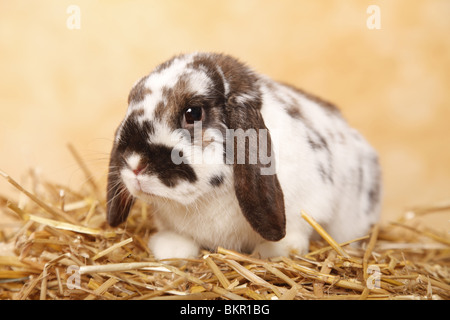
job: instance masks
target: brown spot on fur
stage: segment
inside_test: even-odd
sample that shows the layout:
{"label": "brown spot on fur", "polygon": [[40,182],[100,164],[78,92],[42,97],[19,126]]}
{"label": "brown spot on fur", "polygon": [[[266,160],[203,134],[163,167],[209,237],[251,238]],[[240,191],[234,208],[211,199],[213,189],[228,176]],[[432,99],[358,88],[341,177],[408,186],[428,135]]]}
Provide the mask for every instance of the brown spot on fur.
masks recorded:
{"label": "brown spot on fur", "polygon": [[368,213],[372,213],[375,208],[380,201],[381,197],[381,171],[379,167],[379,161],[377,156],[374,156],[371,160],[371,170],[375,171],[373,174],[372,178],[374,179],[371,187],[368,192],[369,203],[368,208]]}
{"label": "brown spot on fur", "polygon": [[323,149],[328,151],[329,152],[330,152],[327,140],[316,130],[310,126],[308,126],[309,133],[308,134],[307,140],[309,144],[313,150],[319,150]]}
{"label": "brown spot on fur", "polygon": [[[288,96],[279,94],[279,91],[275,84],[275,82],[271,81],[264,81],[264,85],[270,90],[273,96],[280,104],[284,106],[286,111],[288,115],[295,119],[300,120],[304,119],[299,104],[294,97],[287,95]],[[279,85],[283,85],[281,84],[276,84]]]}
{"label": "brown spot on fur", "polygon": [[151,90],[149,88],[145,87],[145,83],[148,77],[149,76],[146,76],[139,80],[139,81],[132,89],[129,94],[128,99],[128,104],[141,102],[145,97],[146,95],[151,94]]}
{"label": "brown spot on fur", "polygon": [[163,100],[158,103],[155,109],[155,114],[154,112],[155,119],[161,120],[163,117],[171,124],[173,128],[181,128],[181,122],[182,111],[187,107],[190,100],[195,94],[195,93],[189,91],[187,81],[184,77],[180,77],[180,78],[173,88],[165,87],[162,88],[162,96]]}
{"label": "brown spot on fur", "polygon": [[291,117],[299,120],[303,118],[301,113],[300,111],[297,107],[290,105],[287,108],[287,112]]}
{"label": "brown spot on fur", "polygon": [[129,117],[131,117],[135,118],[143,116],[145,113],[144,109],[137,109],[132,111]]}
{"label": "brown spot on fur", "polygon": [[217,63],[209,58],[208,58],[201,55],[194,58],[196,59],[191,63],[186,66],[189,68],[193,68],[193,69],[205,72],[207,76],[211,79],[214,85],[214,90],[212,91],[223,93],[225,92],[225,85],[221,75],[218,70]]}
{"label": "brown spot on fur", "polygon": [[319,105],[330,114],[340,115],[340,112],[338,108],[333,104],[317,96],[307,92],[303,91],[303,90],[289,84],[283,83],[282,84],[287,87],[288,87],[307,98],[308,99],[315,102]]}
{"label": "brown spot on fur", "polygon": [[211,177],[209,181],[210,184],[214,187],[218,187],[223,184],[224,180],[224,176],[222,175],[216,175],[212,177]]}
{"label": "brown spot on fur", "polygon": [[161,182],[168,187],[175,187],[182,179],[193,183],[197,180],[197,176],[191,166],[183,161],[179,164],[174,164],[171,158],[172,149],[164,145],[152,144],[147,147],[144,154],[145,159],[147,159],[149,171],[157,175]]}
{"label": "brown spot on fur", "polygon": [[244,64],[238,60],[232,57],[226,55],[218,54],[213,54],[212,57],[213,61],[220,67],[225,79],[227,79],[229,86],[229,96],[235,95],[238,96],[243,93],[248,94],[254,93],[258,88],[257,82],[258,78],[254,72]]}

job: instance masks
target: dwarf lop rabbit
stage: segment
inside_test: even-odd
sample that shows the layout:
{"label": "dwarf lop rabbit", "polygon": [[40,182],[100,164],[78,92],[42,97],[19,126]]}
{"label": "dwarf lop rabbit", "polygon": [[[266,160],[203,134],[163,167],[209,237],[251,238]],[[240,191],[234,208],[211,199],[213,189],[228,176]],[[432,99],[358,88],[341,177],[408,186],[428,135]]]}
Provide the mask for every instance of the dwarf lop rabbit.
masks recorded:
{"label": "dwarf lop rabbit", "polygon": [[358,132],[349,127],[336,107],[298,89],[272,80],[255,72],[234,58],[224,54],[208,53],[195,53],[177,56],[162,64],[135,84],[128,97],[128,109],[124,119],[117,129],[111,154],[107,190],[107,220],[111,226],[117,226],[125,221],[136,198],[151,203],[157,231],[150,239],[149,246],[157,259],[190,257],[198,255],[200,248],[214,250],[219,246],[244,252],[257,252],[263,257],[286,255],[293,251],[301,254],[307,252],[313,230],[300,214],[303,209],[326,229],[336,241],[342,242],[364,235],[379,218],[381,181],[377,154]]}

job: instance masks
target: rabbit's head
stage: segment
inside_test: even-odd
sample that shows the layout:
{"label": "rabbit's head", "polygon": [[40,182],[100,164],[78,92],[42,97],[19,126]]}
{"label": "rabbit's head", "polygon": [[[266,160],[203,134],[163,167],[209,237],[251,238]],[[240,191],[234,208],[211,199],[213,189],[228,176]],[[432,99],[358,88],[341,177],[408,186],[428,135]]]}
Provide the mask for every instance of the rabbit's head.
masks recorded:
{"label": "rabbit's head", "polygon": [[285,218],[283,194],[275,170],[272,141],[260,112],[262,101],[257,75],[243,64],[231,57],[220,54],[197,53],[177,56],[159,66],[151,73],[136,83],[129,94],[127,114],[117,130],[111,154],[107,190],[107,218],[110,226],[116,226],[125,221],[136,197],[148,202],[157,197],[189,205],[201,198],[212,196],[221,188],[232,188],[236,195],[241,211],[254,230],[267,240],[276,241],[285,236]]}

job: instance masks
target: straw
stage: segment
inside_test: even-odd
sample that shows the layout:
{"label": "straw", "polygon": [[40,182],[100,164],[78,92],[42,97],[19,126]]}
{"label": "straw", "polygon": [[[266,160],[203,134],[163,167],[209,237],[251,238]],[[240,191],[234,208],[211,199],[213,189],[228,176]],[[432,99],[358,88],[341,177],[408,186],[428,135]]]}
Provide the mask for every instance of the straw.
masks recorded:
{"label": "straw", "polygon": [[301,217],[306,220],[333,249],[340,255],[345,258],[349,259],[350,257],[342,248],[325,230],[310,216],[304,211],[302,209],[301,213]]}
{"label": "straw", "polygon": [[373,227],[372,234],[363,257],[363,264],[364,280],[367,281],[368,277],[368,270],[369,270],[368,266],[369,260],[375,246],[377,239],[379,231],[379,226],[378,224]]}
{"label": "straw", "polygon": [[64,212],[53,207],[42,201],[37,197],[28,191],[26,190],[18,183],[7,174],[0,170],[0,175],[4,177],[7,181],[40,206],[42,208],[54,216],[56,216],[64,219],[69,222],[76,223],[76,220],[75,220]]}
{"label": "straw", "polygon": [[[376,225],[368,235],[338,244],[313,217],[313,213],[301,211],[301,215],[322,238],[310,242],[309,254],[263,259],[247,254],[220,247],[211,252],[205,251],[194,259],[172,259],[158,262],[146,245],[156,228],[152,220],[152,207],[137,201],[132,209],[126,225],[113,229],[107,225],[105,214],[106,210],[105,187],[96,180],[77,151],[71,146],[71,151],[89,182],[76,190],[43,181],[41,177],[29,171],[33,187],[28,189],[0,170],[0,176],[18,190],[17,198],[0,196],[0,210],[14,220],[13,230],[1,230],[0,247],[9,249],[0,253],[0,299],[64,299],[81,300],[103,299],[112,300],[135,299],[198,299],[249,300],[336,299],[373,300],[450,299],[450,235],[427,228],[417,222],[416,217],[423,218],[425,214],[447,214],[449,201],[426,205],[415,209],[418,213],[399,220]],[[354,242],[363,242],[363,246],[346,246]],[[369,267],[380,272],[370,273]],[[28,190],[39,190],[38,195]]]}

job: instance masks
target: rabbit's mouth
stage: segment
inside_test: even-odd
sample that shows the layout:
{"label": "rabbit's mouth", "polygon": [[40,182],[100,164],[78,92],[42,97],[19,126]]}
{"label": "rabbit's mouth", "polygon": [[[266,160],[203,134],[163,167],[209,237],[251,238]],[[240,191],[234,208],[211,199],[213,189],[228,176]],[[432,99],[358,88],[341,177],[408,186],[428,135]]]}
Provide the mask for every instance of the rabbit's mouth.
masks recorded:
{"label": "rabbit's mouth", "polygon": [[199,192],[198,188],[189,182],[181,182],[173,187],[169,187],[162,183],[157,174],[140,173],[136,175],[131,169],[123,169],[121,172],[121,179],[131,195],[142,200],[150,202],[156,198],[161,198],[174,200],[183,204],[188,204],[193,202],[198,198]]}

